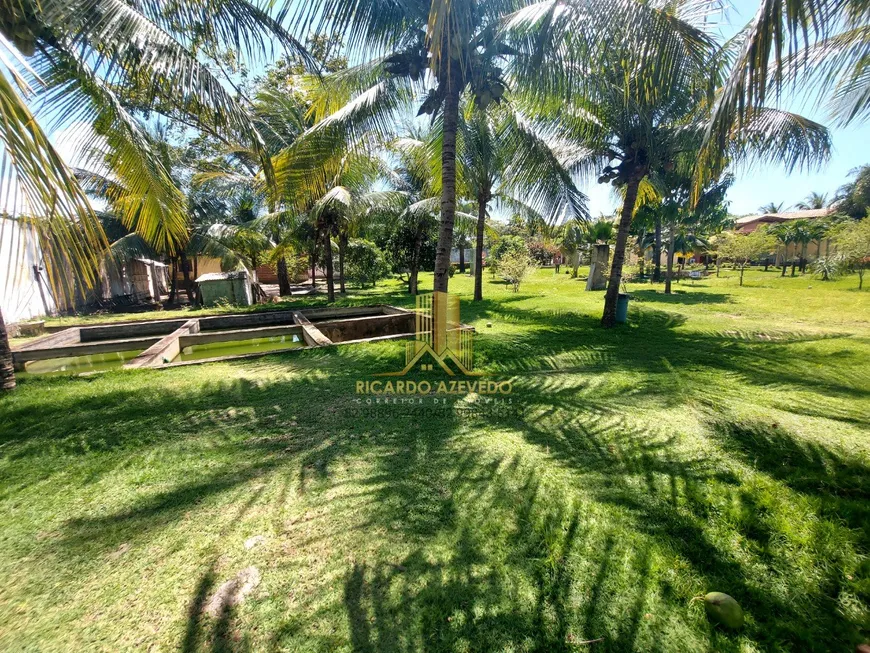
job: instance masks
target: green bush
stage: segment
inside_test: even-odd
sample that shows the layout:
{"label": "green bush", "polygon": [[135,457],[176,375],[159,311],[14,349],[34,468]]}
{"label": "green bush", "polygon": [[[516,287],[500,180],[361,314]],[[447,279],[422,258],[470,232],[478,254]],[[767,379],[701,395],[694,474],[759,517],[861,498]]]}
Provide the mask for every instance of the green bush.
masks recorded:
{"label": "green bush", "polygon": [[389,271],[389,266],[382,252],[373,242],[362,239],[356,239],[349,242],[346,249],[347,261],[345,267],[345,274],[347,279],[364,287],[368,284],[374,285],[378,280],[385,277]]}
{"label": "green bush", "polygon": [[494,269],[493,274],[498,267],[501,261],[512,254],[529,257],[530,253],[529,247],[520,236],[506,235],[501,237],[491,250],[490,255]]}

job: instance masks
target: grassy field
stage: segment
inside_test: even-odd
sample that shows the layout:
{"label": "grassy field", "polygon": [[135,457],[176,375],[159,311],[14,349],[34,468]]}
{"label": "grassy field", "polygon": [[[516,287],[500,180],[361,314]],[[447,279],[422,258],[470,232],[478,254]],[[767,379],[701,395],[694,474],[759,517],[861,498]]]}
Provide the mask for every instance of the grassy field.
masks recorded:
{"label": "grassy field", "polygon": [[[84,378],[28,379],[0,402],[0,650],[442,651],[851,651],[870,634],[870,291],[858,292],[855,277],[828,283],[753,269],[740,289],[735,274],[679,284],[671,297],[652,285],[634,285],[629,324],[607,332],[597,327],[604,294],[583,292],[583,282],[542,270],[516,294],[487,276],[484,303],[470,302],[471,278],[456,276],[450,290],[463,293],[462,319],[478,327],[476,366],[494,378],[514,380],[508,404],[472,395],[422,398],[423,403],[369,403],[355,392],[355,382],[401,367],[404,349],[400,342],[302,351],[253,360],[156,371],[118,372]],[[712,626],[693,597],[715,590],[732,594],[746,611],[746,624],[736,633]],[[209,611],[210,598],[221,584],[252,566],[261,578],[242,604]],[[345,300],[413,305],[395,281]]]}

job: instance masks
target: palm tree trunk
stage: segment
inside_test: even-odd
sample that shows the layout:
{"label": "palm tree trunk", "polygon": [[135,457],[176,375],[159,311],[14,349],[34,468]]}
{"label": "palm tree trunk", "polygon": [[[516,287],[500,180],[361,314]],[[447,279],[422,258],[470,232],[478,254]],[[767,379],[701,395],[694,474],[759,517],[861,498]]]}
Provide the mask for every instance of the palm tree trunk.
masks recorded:
{"label": "palm tree trunk", "polygon": [[609,328],[615,325],[616,319],[616,311],[628,236],[639,186],[642,175],[633,175],[628,182],[617,234],[616,242],[608,285],[605,297],[605,304],[602,319],[602,326]]}
{"label": "palm tree trunk", "polygon": [[330,229],[324,229],[324,254],[326,270],[326,274],[328,301],[331,303],[335,301],[334,272],[332,256],[332,247]]}
{"label": "palm tree trunk", "polygon": [[318,227],[315,232],[310,255],[311,275],[311,282],[312,288],[316,288],[316,267],[317,245],[320,235],[320,230]]}
{"label": "palm tree trunk", "polygon": [[286,296],[291,294],[290,283],[286,257],[282,256],[277,263],[277,276],[279,288],[279,296]]}
{"label": "palm tree trunk", "polygon": [[[450,261],[456,205],[456,142],[459,102],[459,90],[455,72],[448,68],[445,81],[446,87],[443,109],[441,217],[434,273],[434,290],[444,292],[448,291]],[[456,62],[448,62],[448,66],[457,66]]]}
{"label": "palm tree trunk", "polygon": [[6,327],[2,314],[2,310],[0,310],[0,392],[12,390],[16,384],[11,350],[8,339]]}
{"label": "palm tree trunk", "polygon": [[670,232],[668,242],[668,246],[666,267],[665,294],[671,294],[672,290],[673,263],[674,259],[674,254],[675,226],[670,224]]}
{"label": "palm tree trunk", "polygon": [[660,217],[656,217],[655,224],[654,258],[655,259],[654,263],[653,282],[661,282],[661,257],[662,235],[662,225]]}
{"label": "palm tree trunk", "polygon": [[346,294],[345,279],[345,263],[346,249],[348,242],[348,237],[346,231],[344,229],[339,235],[339,276],[340,294]]}
{"label": "palm tree trunk", "polygon": [[177,261],[177,257],[172,257],[171,262],[171,270],[170,289],[168,299],[168,304],[173,304],[175,301],[177,293],[177,278],[178,272]]}
{"label": "palm tree trunk", "polygon": [[194,303],[194,296],[190,277],[190,273],[185,252],[180,252],[180,257],[186,293],[191,305]]}
{"label": "palm tree trunk", "polygon": [[478,218],[476,226],[476,237],[474,278],[474,301],[482,301],[483,254],[486,208],[488,200],[488,193],[482,193],[478,198]]}
{"label": "palm tree trunk", "polygon": [[418,293],[418,277],[420,266],[420,253],[422,245],[423,233],[423,225],[418,223],[417,225],[410,263],[409,280],[409,293],[416,296]]}

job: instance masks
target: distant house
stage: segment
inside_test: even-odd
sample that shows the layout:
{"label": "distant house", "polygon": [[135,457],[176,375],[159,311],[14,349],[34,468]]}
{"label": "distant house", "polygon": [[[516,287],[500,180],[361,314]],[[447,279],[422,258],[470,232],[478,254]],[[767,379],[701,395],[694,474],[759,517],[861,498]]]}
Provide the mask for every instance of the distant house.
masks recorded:
{"label": "distant house", "polygon": [[[773,213],[767,213],[760,215],[746,216],[735,220],[735,231],[745,234],[753,232],[762,225],[773,225],[798,220],[815,220],[829,217],[834,211],[830,207],[821,209],[801,210],[796,211]],[[806,256],[808,261],[818,258],[821,253],[826,256],[831,248],[830,239],[822,243],[814,241],[807,244]],[[785,252],[777,251],[774,262],[775,265],[782,265],[784,261],[790,261],[800,255],[801,244],[790,244]]]}
{"label": "distant house", "polygon": [[828,208],[819,209],[805,210],[775,213],[767,213],[759,215],[753,215],[740,218],[735,221],[735,230],[740,233],[750,233],[756,230],[760,225],[770,225],[802,219],[818,219],[827,217],[833,213],[832,209]]}

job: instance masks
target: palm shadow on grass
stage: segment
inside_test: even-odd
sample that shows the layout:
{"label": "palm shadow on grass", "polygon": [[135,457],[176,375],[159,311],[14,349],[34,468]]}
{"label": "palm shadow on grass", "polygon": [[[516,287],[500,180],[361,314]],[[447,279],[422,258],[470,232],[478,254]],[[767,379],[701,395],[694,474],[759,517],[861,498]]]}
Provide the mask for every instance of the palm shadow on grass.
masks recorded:
{"label": "palm shadow on grass", "polygon": [[651,302],[655,303],[689,305],[708,304],[725,304],[732,303],[731,295],[726,293],[692,292],[684,290],[674,290],[672,294],[668,294],[650,289],[633,289],[629,294],[634,299],[639,302]]}
{"label": "palm shadow on grass", "polygon": [[[823,650],[833,643],[854,644],[861,631],[827,597],[812,593],[801,597],[813,612],[758,588],[765,575],[780,571],[769,551],[779,535],[766,518],[749,519],[742,534],[753,541],[753,554],[743,559],[721,549],[708,528],[717,508],[710,494],[723,493],[757,514],[764,509],[761,495],[732,466],[719,459],[678,453],[677,442],[655,425],[638,426],[622,417],[635,401],[683,402],[686,390],[672,371],[712,368],[737,376],[748,400],[754,388],[793,384],[811,392],[859,399],[863,381],[822,374],[809,379],[788,355],[792,345],[822,338],[813,334],[780,341],[758,341],[750,334],[697,333],[680,329],[682,319],[660,311],[636,311],[631,326],[606,333],[594,318],[515,309],[519,297],[473,305],[472,318],[508,320],[532,328],[522,335],[479,340],[483,360],[500,373],[516,374],[531,409],[526,419],[474,424],[448,417],[421,424],[395,417],[368,419],[344,413],[356,377],[394,362],[350,347],[326,354],[272,356],[255,364],[261,372],[297,365],[301,375],[256,383],[246,378],[218,380],[185,397],[159,393],[141,402],[141,391],[117,385],[81,402],[75,397],[46,406],[39,416],[17,407],[10,416],[21,428],[4,436],[16,464],[52,455],[94,466],[95,479],[128,455],[186,437],[194,448],[202,431],[218,441],[219,466],[192,478],[183,474],[167,489],[144,493],[127,507],[67,519],[59,536],[37,545],[36,554],[94,560],[123,541],[143,546],[193,511],[230,501],[237,516],[227,522],[229,530],[254,503],[283,502],[288,492],[329,506],[329,519],[360,533],[394,533],[412,548],[397,560],[386,537],[373,557],[348,562],[340,582],[338,605],[289,616],[270,635],[275,649],[315,645],[317,620],[341,617],[356,651],[494,649],[524,642],[536,650],[576,650],[575,641],[604,637],[600,651],[666,650],[672,623],[690,623],[713,650],[739,650],[740,638],[713,630],[688,609],[686,589],[656,565],[676,555],[705,586],[697,589],[730,588],[753,617],[744,634],[763,648],[783,642],[794,648]],[[709,425],[708,432],[741,460],[795,491],[820,500],[822,520],[844,519],[852,530],[866,523],[867,467],[830,449],[803,447],[790,433],[752,430],[726,419]],[[244,623],[232,612],[215,621],[202,616],[202,603],[216,581],[210,560],[192,591],[183,647],[228,649],[245,643]],[[533,461],[496,455],[465,441],[474,431],[494,428],[517,433],[561,469],[569,470],[575,489],[557,491]],[[323,499],[337,463],[355,460],[370,462],[369,471],[354,480],[362,495],[347,505]],[[569,377],[606,371],[629,371],[645,378],[632,392],[605,389]],[[825,595],[836,596],[843,585],[834,568],[819,571]],[[715,409],[718,393],[735,389],[692,387],[703,403]],[[284,486],[275,499],[257,493],[256,486],[275,478]],[[324,650],[347,645],[339,634],[319,642]],[[27,480],[47,479],[55,471],[36,469]],[[285,568],[292,580],[292,561],[279,561]],[[867,552],[866,530],[857,550]],[[88,565],[78,565],[76,573],[87,577]]]}

